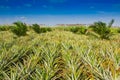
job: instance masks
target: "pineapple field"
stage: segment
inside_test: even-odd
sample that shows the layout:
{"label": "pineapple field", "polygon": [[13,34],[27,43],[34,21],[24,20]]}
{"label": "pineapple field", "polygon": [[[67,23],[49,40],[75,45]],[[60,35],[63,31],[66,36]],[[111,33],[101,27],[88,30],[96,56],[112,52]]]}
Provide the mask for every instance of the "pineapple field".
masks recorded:
{"label": "pineapple field", "polygon": [[24,23],[16,22],[14,25],[5,27],[3,26],[0,27],[0,80],[120,80],[120,37],[119,28],[115,28],[105,27],[106,25],[102,25],[101,29],[96,28],[99,32],[100,33],[95,32],[93,28],[91,27],[63,27],[65,26],[59,27],[39,27],[39,25],[35,24],[33,26],[29,27],[25,24]]}

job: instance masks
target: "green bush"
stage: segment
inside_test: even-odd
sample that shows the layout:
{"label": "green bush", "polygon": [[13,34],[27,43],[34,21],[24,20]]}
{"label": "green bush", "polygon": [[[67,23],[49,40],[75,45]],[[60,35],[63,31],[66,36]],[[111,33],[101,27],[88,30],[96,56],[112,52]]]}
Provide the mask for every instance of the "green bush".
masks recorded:
{"label": "green bush", "polygon": [[83,34],[85,34],[87,30],[87,28],[85,27],[80,27],[78,33]]}
{"label": "green bush", "polygon": [[112,25],[114,22],[114,20],[110,20],[112,21],[107,25],[106,23],[99,21],[100,22],[95,22],[94,24],[89,27],[90,29],[91,27],[93,31],[99,35],[101,39],[109,39],[112,34],[110,28],[111,30]]}
{"label": "green bush", "polygon": [[52,31],[52,29],[48,27],[41,27],[40,29],[40,33],[44,33],[47,32]]}
{"label": "green bush", "polygon": [[71,32],[76,33],[79,31],[79,27],[71,27],[70,30]]}
{"label": "green bush", "polygon": [[82,27],[69,27],[71,28],[67,31],[70,31],[74,33],[81,34],[85,34],[87,30],[87,29],[88,28],[84,27],[80,26]]}
{"label": "green bush", "polygon": [[40,26],[38,24],[34,24],[33,23],[32,28],[36,33],[40,33]]}
{"label": "green bush", "polygon": [[27,31],[27,25],[26,24],[19,21],[17,22],[12,23],[15,25],[13,26],[11,26],[11,31],[18,36],[25,36]]}
{"label": "green bush", "polygon": [[37,33],[45,33],[51,31],[52,31],[52,29],[48,27],[41,27],[37,24],[33,24],[32,27],[33,30]]}
{"label": "green bush", "polygon": [[11,27],[7,26],[3,25],[5,26],[0,26],[0,31],[5,31],[9,30],[9,28]]}
{"label": "green bush", "polygon": [[120,28],[118,28],[117,32],[120,33]]}

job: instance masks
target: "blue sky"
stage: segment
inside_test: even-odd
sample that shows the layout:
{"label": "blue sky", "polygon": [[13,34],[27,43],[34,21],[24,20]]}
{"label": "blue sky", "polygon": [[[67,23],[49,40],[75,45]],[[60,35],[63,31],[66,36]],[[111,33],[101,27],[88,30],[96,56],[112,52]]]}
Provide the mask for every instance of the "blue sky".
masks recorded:
{"label": "blue sky", "polygon": [[114,25],[120,25],[120,0],[0,0],[0,24],[10,24],[14,22],[15,21],[22,21],[30,24],[34,23],[45,24],[52,24],[69,23],[73,24],[72,23],[90,24],[96,21],[103,21],[108,22],[112,19],[115,19],[115,21]]}

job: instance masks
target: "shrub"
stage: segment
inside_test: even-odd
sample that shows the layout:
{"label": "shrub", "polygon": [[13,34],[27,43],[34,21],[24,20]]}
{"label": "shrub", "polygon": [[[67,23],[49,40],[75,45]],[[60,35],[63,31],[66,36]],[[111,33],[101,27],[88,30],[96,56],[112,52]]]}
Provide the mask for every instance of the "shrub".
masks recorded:
{"label": "shrub", "polygon": [[13,26],[11,26],[11,31],[18,36],[25,36],[27,31],[27,25],[26,24],[19,21],[17,22],[12,23],[15,25]]}
{"label": "shrub", "polygon": [[80,27],[78,33],[83,34],[85,34],[87,30],[87,28],[85,27]]}
{"label": "shrub", "polygon": [[118,28],[117,32],[120,33],[120,28]]}
{"label": "shrub", "polygon": [[81,34],[85,34],[87,30],[87,28],[85,27],[80,26],[82,27],[70,27],[70,29],[69,30],[74,33]]}
{"label": "shrub", "polygon": [[33,24],[32,27],[33,30],[37,33],[45,33],[51,31],[52,31],[52,29],[48,27],[41,27],[37,24]]}
{"label": "shrub", "polygon": [[70,27],[70,31],[74,33],[77,33],[79,29],[79,27]]}
{"label": "shrub", "polygon": [[0,26],[0,31],[5,31],[9,30],[9,28],[11,27],[7,26],[3,25],[5,26]]}
{"label": "shrub", "polygon": [[52,29],[48,27],[41,27],[40,29],[40,33],[44,33],[47,32],[52,31]]}
{"label": "shrub", "polygon": [[93,31],[99,35],[101,39],[109,39],[112,34],[111,33],[110,27],[111,29],[113,22],[114,24],[114,20],[112,19],[110,23],[109,22],[108,27],[106,23],[99,21],[100,22],[95,22],[94,24],[89,27],[92,28]]}
{"label": "shrub", "polygon": [[33,23],[32,28],[36,33],[40,33],[40,26],[38,24],[34,24]]}

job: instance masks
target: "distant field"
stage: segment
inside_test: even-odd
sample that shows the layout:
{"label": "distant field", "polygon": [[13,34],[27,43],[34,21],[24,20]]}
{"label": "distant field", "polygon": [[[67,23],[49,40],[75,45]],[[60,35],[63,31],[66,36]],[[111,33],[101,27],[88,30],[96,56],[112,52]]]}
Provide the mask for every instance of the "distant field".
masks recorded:
{"label": "distant field", "polygon": [[[29,28],[25,36],[21,36],[19,37],[12,33],[12,31],[8,29],[9,30],[0,31],[0,80],[120,80],[120,33],[117,33],[116,29],[114,28],[110,30],[115,33],[111,36],[109,40],[103,39],[98,38],[100,37],[93,36],[88,31],[88,34],[79,32],[75,33],[70,31],[70,27],[64,28],[66,27],[54,27],[56,28],[52,28],[52,30],[42,33],[36,33],[33,29]],[[87,30],[90,31],[92,30]]]}

